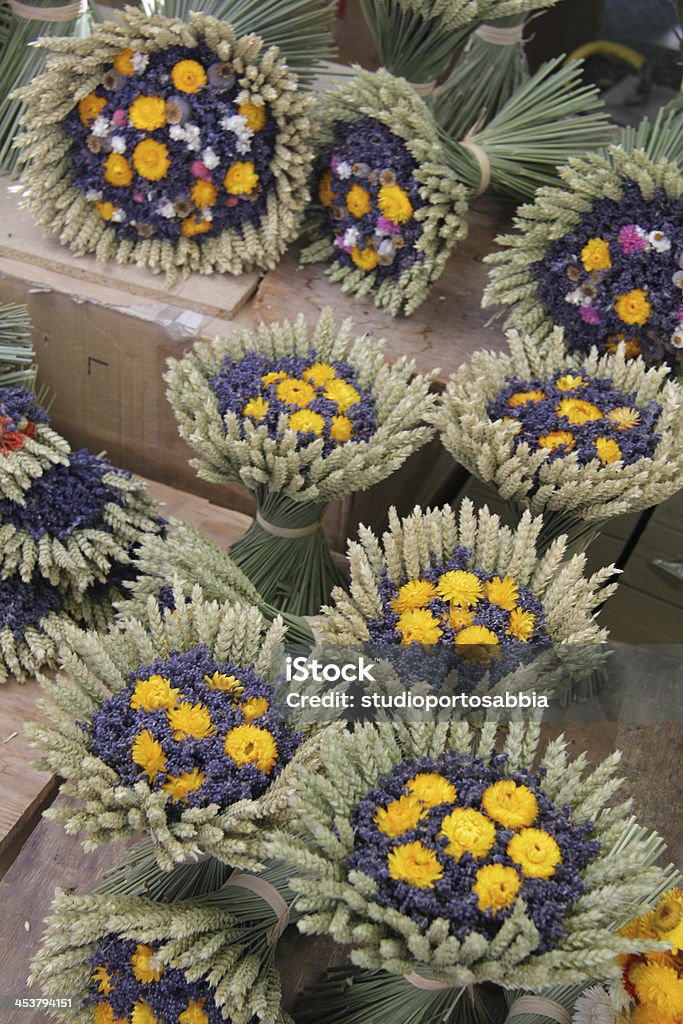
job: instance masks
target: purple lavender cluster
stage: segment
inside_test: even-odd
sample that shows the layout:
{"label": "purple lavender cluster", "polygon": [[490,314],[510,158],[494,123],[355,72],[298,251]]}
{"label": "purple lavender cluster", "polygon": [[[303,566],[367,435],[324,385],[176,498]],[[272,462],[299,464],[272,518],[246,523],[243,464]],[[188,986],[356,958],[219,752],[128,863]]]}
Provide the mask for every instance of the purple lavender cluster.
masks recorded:
{"label": "purple lavender cluster", "polygon": [[[67,115],[66,130],[72,141],[72,180],[122,240],[161,239],[175,243],[183,237],[198,240],[215,237],[227,229],[238,229],[257,223],[266,211],[268,198],[275,186],[272,162],[278,127],[267,107],[238,103],[242,71],[223,61],[204,43],[192,48],[175,45],[154,53],[123,51],[105,71],[100,85]],[[136,106],[141,97],[157,101],[158,110]]]}
{"label": "purple lavender cluster", "polygon": [[[178,818],[184,806],[205,806],[216,803],[222,809],[240,800],[258,798],[291,760],[302,738],[290,729],[269,685],[251,669],[217,661],[203,644],[186,652],[173,652],[131,673],[129,685],[105,702],[85,728],[89,736],[89,750],[117,772],[122,784],[131,787],[146,777],[153,789],[169,792],[167,811],[170,819]],[[265,770],[245,751],[244,763],[239,764],[226,753],[226,737],[248,724],[255,728],[254,741],[264,740],[265,752],[273,755],[272,765]],[[142,682],[157,676],[173,697],[164,703],[148,702],[149,711],[136,697]],[[136,742],[143,733],[150,733],[160,757],[154,771],[145,769],[144,757],[136,755]],[[202,784],[174,795],[173,780],[191,777]]]}
{"label": "purple lavender cluster", "polygon": [[158,949],[160,943],[146,944],[122,938],[115,933],[103,938],[89,962],[91,973],[91,998],[96,1022],[116,1021],[127,1022],[135,1012],[136,1019],[162,1024],[225,1024],[226,1019],[215,1002],[213,989],[204,978],[190,981],[182,970],[168,966],[149,964],[150,955]]}
{"label": "purple lavender cluster", "polygon": [[0,388],[0,420],[7,431],[16,431],[24,429],[27,423],[38,424],[46,424],[50,421],[47,413],[39,407],[34,393],[27,388],[15,386]]}
{"label": "purple lavender cluster", "polygon": [[348,362],[341,360],[321,361],[318,353],[311,347],[305,356],[296,354],[275,357],[252,351],[236,362],[226,356],[219,372],[209,383],[217,399],[221,417],[233,412],[239,419],[249,419],[259,426],[266,426],[270,437],[277,438],[284,423],[298,434],[297,448],[303,448],[321,436],[324,442],[323,457],[327,456],[341,444],[369,440],[377,430],[376,405],[372,392],[359,387],[357,370]]}
{"label": "purple lavender cluster", "polygon": [[543,258],[532,265],[531,272],[537,284],[537,295],[556,324],[564,327],[568,346],[587,352],[595,345],[601,351],[615,351],[619,342],[624,342],[628,356],[642,354],[646,361],[676,363],[683,355],[683,196],[672,200],[659,188],[650,199],[645,198],[635,180],[624,183],[621,199],[601,198],[570,232],[551,244]]}
{"label": "purple lavender cluster", "polygon": [[103,482],[103,475],[114,472],[126,476],[131,476],[126,471],[114,469],[105,458],[90,454],[85,448],[70,454],[68,465],[58,465],[48,468],[39,478],[35,479],[24,495],[25,504],[21,505],[8,498],[0,499],[0,522],[13,525],[17,530],[27,532],[35,541],[46,535],[63,541],[76,530],[92,528],[108,531],[108,527],[102,520],[104,506],[109,503],[124,504],[119,491]]}
{"label": "purple lavender cluster", "polygon": [[26,629],[31,628],[40,631],[42,619],[52,613],[59,613],[61,605],[58,592],[41,577],[37,575],[28,583],[16,575],[5,579],[0,579],[0,632],[8,627],[17,642],[22,640]]}
{"label": "purple lavender cluster", "polygon": [[491,420],[512,419],[520,425],[514,444],[527,443],[532,451],[542,448],[548,451],[550,460],[564,457],[571,452],[575,453],[581,466],[598,459],[605,465],[619,460],[628,465],[652,457],[661,438],[656,429],[661,407],[654,399],[643,406],[636,406],[636,394],[620,391],[611,378],[594,378],[583,369],[569,371],[565,368],[556,370],[548,377],[523,380],[517,376],[507,376],[505,386],[486,409]]}
{"label": "purple lavender cluster", "polygon": [[377,285],[386,279],[395,279],[424,257],[416,248],[422,233],[421,219],[416,214],[424,204],[415,175],[417,164],[407,148],[405,142],[374,117],[364,116],[352,122],[336,122],[333,127],[334,143],[318,162],[317,171],[320,210],[325,232],[333,238],[336,249],[334,262],[349,268],[374,272]]}
{"label": "purple lavender cluster", "polygon": [[[398,764],[359,804],[351,819],[355,835],[354,853],[348,858],[347,867],[363,872],[377,882],[376,902],[383,907],[395,909],[411,918],[424,933],[437,918],[448,920],[451,934],[462,941],[473,931],[493,940],[519,900],[524,901],[527,913],[539,932],[539,942],[535,952],[540,954],[556,947],[565,934],[564,920],[569,909],[587,889],[580,875],[600,850],[600,842],[591,838],[595,828],[591,822],[575,824],[569,806],[556,807],[542,789],[542,774],[524,770],[513,772],[507,768],[507,755],[493,752],[490,762],[451,751],[434,760],[427,757]],[[518,868],[506,850],[516,831],[497,825],[495,841],[485,857],[476,857],[467,851],[459,859],[445,852],[449,841],[442,833],[442,822],[456,808],[470,808],[485,814],[481,800],[486,790],[501,780],[510,780],[534,793],[539,810],[533,826],[555,839],[562,859],[549,879],[521,876],[521,886],[514,902],[508,908],[481,911],[474,888],[478,871],[487,863]],[[382,832],[375,819],[378,811],[410,793],[409,781],[421,773],[436,773],[455,786],[456,799],[430,807],[417,826],[393,837]],[[443,875],[430,887],[420,887],[390,876],[387,857],[396,847],[417,841],[435,854]]]}

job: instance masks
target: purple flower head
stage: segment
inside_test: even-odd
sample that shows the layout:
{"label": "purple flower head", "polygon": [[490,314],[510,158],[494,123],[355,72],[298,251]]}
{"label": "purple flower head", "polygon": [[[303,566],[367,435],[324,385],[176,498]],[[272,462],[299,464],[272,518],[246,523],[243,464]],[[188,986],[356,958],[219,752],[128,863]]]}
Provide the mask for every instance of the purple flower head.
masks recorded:
{"label": "purple flower head", "polygon": [[0,580],[0,635],[4,629],[9,628],[16,641],[21,640],[27,627],[40,630],[41,620],[51,613],[57,613],[60,609],[60,602],[57,591],[41,577],[37,575],[28,583],[15,576]]}
{"label": "purple flower head", "polygon": [[24,429],[28,423],[39,424],[45,424],[49,423],[49,416],[38,406],[35,394],[26,388],[16,386],[0,387],[0,417],[3,421],[5,430],[12,431]]}

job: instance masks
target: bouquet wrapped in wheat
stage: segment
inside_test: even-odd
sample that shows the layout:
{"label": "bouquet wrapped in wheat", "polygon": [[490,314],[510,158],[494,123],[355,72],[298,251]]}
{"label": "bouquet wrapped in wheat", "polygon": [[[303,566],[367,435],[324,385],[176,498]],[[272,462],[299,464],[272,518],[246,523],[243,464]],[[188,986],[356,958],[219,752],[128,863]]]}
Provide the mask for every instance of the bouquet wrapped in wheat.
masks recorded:
{"label": "bouquet wrapped in wheat", "polygon": [[182,360],[170,360],[165,379],[181,435],[199,454],[193,462],[201,478],[218,483],[238,480],[256,497],[257,513],[252,527],[229,549],[232,560],[244,571],[267,603],[296,614],[316,614],[341,578],[327,546],[320,523],[325,504],[384,480],[432,436],[425,419],[436,398],[428,392],[431,376],[414,375],[414,363],[403,358],[390,365],[384,360],[380,345],[363,336],[354,339],[350,320],[338,327],[327,309],[312,330],[301,316],[295,323],[263,324],[256,332],[238,331],[211,344],[199,343]]}
{"label": "bouquet wrapped in wheat", "polygon": [[619,342],[615,354],[566,350],[561,328],[540,340],[509,333],[509,355],[480,351],[452,376],[433,419],[446,449],[472,474],[495,487],[502,497],[511,502],[518,517],[524,508],[543,515],[542,545],[547,546],[556,536],[567,534],[570,545],[580,546],[610,518],[656,505],[683,488],[683,387],[670,379],[667,365],[648,369],[641,357],[628,357],[626,344]]}

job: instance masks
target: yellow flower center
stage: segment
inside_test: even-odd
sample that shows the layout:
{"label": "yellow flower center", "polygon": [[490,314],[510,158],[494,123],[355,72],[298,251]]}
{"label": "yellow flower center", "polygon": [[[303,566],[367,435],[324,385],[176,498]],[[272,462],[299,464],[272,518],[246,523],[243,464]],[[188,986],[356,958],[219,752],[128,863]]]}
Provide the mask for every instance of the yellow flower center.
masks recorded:
{"label": "yellow flower center", "polygon": [[427,810],[422,802],[411,795],[401,797],[388,804],[386,808],[378,807],[374,819],[380,831],[391,837],[397,837],[416,827],[420,820],[426,816]]}
{"label": "yellow flower center", "polygon": [[477,858],[486,856],[495,842],[496,834],[496,829],[493,823],[481,813],[471,808],[457,808],[443,819],[441,835],[445,836],[449,842],[445,849],[448,854],[459,860],[464,854],[468,853]]}
{"label": "yellow flower center", "polygon": [[436,881],[443,877],[443,869],[434,851],[426,847],[418,841],[395,847],[388,855],[388,865],[390,877],[397,880],[405,881],[419,888],[433,888]]}
{"label": "yellow flower center", "polygon": [[479,909],[483,911],[491,911],[495,913],[510,906],[514,903],[521,886],[521,881],[517,873],[513,868],[497,864],[483,866],[478,870],[473,890],[478,898]]}
{"label": "yellow flower center", "polygon": [[131,963],[134,977],[140,982],[145,984],[153,982],[158,982],[164,973],[164,968],[162,964],[151,963],[155,956],[155,952],[150,946],[139,943],[131,956]]}
{"label": "yellow flower center", "polygon": [[256,133],[262,130],[266,122],[266,110],[265,105],[258,105],[248,102],[238,105],[238,115],[244,117],[250,130]]}
{"label": "yellow flower center", "polygon": [[268,411],[269,403],[262,396],[258,396],[249,400],[244,406],[242,410],[243,416],[251,418],[257,423],[261,421]]}
{"label": "yellow flower center", "polygon": [[522,874],[527,877],[549,879],[554,875],[557,865],[562,863],[562,856],[558,845],[554,838],[544,831],[532,828],[524,828],[508,842],[507,851],[511,859],[520,867]]}
{"label": "yellow flower center", "polygon": [[502,578],[496,576],[491,581],[486,584],[486,596],[490,603],[500,607],[505,610],[510,611],[515,607],[519,596],[517,584],[513,578],[506,576]]}
{"label": "yellow flower center", "polygon": [[127,187],[132,182],[133,176],[133,171],[127,159],[121,155],[116,153],[110,153],[104,163],[104,178],[106,182],[116,187]]}
{"label": "yellow flower center", "polygon": [[617,296],[614,305],[616,313],[623,322],[629,324],[645,324],[650,317],[652,310],[652,305],[647,298],[647,291],[642,289],[635,289],[628,293]]}
{"label": "yellow flower center", "polygon": [[581,258],[584,268],[587,272],[607,270],[611,268],[612,263],[609,251],[609,244],[603,239],[598,237],[589,240],[581,252]]}
{"label": "yellow flower center", "polygon": [[199,789],[206,781],[206,775],[196,768],[189,772],[184,772],[176,776],[168,774],[166,782],[162,786],[162,790],[168,794],[171,798],[172,802],[180,802],[187,803],[189,794]]}
{"label": "yellow flower center", "polygon": [[571,398],[567,398],[560,401],[556,408],[557,416],[564,416],[572,424],[580,425],[603,418],[601,410],[594,404],[581,399]]}
{"label": "yellow flower center", "polygon": [[140,95],[132,102],[129,109],[129,118],[132,125],[139,130],[150,131],[162,128],[166,123],[166,104],[163,98],[156,96],[146,96]]}
{"label": "yellow flower center", "polygon": [[402,613],[395,628],[401,635],[401,643],[405,645],[413,643],[417,643],[429,645],[436,644],[443,633],[437,620],[427,609],[413,609]]}
{"label": "yellow flower center", "polygon": [[538,814],[538,803],[535,795],[528,787],[518,784],[512,780],[501,780],[486,788],[482,796],[482,805],[488,816],[506,828],[515,829],[525,828],[533,824]]}
{"label": "yellow flower center", "polygon": [[274,737],[269,731],[250,724],[246,724],[237,727],[228,732],[225,739],[224,752],[240,767],[246,764],[253,764],[265,773],[269,773],[275,765],[278,755],[278,748]]}
{"label": "yellow flower center", "polygon": [[618,443],[613,439],[605,437],[600,437],[595,441],[597,455],[603,466],[618,461],[623,457]]}
{"label": "yellow flower center", "polygon": [[153,139],[145,139],[136,145],[133,154],[133,164],[138,174],[147,180],[155,181],[159,180],[165,176],[170,165],[170,159],[167,146]]}
{"label": "yellow flower center", "polygon": [[439,596],[455,605],[467,607],[474,607],[484,595],[484,588],[482,583],[475,574],[462,570],[455,570],[444,573],[440,578],[437,587]]}
{"label": "yellow flower center", "polygon": [[249,161],[242,162],[238,161],[230,166],[224,178],[224,185],[229,194],[236,195],[251,195],[256,189],[259,182],[259,176],[254,167],[253,163]]}
{"label": "yellow flower center", "polygon": [[157,674],[153,674],[147,679],[138,679],[133,693],[130,700],[130,707],[135,710],[151,711],[160,708],[170,709],[176,705],[180,690],[171,687],[170,680]]}
{"label": "yellow flower center", "polygon": [[131,749],[131,756],[134,763],[140,766],[152,782],[157,774],[166,770],[166,758],[161,743],[155,739],[149,730],[145,729],[136,736]]}
{"label": "yellow flower center", "polygon": [[215,734],[216,729],[212,722],[208,708],[199,703],[193,705],[189,702],[182,702],[175,708],[168,710],[168,720],[175,740],[182,741],[190,737],[198,739],[206,738]]}
{"label": "yellow flower center", "polygon": [[436,773],[419,773],[412,779],[408,780],[406,787],[412,796],[428,807],[433,807],[445,803],[451,803],[456,799],[457,793],[455,786],[442,776]]}
{"label": "yellow flower center", "polygon": [[207,76],[204,68],[199,62],[189,59],[179,61],[173,68],[171,74],[174,86],[178,91],[193,94],[198,92],[207,84]]}
{"label": "yellow flower center", "polygon": [[371,212],[372,207],[370,194],[360,185],[354,184],[349,190],[346,197],[346,204],[349,211],[355,218],[360,218]]}
{"label": "yellow flower center", "polygon": [[508,399],[508,404],[512,409],[529,403],[536,403],[541,401],[547,397],[543,391],[537,390],[531,390],[533,391],[519,392],[514,394]]}
{"label": "yellow flower center", "polygon": [[566,452],[571,451],[575,446],[576,442],[572,433],[568,431],[555,431],[538,437],[538,443],[540,447],[555,451],[564,446]]}
{"label": "yellow flower center", "polygon": [[413,206],[407,193],[397,185],[386,185],[379,189],[378,204],[383,215],[388,219],[397,224],[401,224],[410,220],[413,214]]}
{"label": "yellow flower center", "polygon": [[315,400],[316,396],[314,388],[307,382],[302,380],[291,378],[287,378],[277,383],[276,390],[276,395],[279,400],[288,405],[296,406],[300,408],[306,407]]}
{"label": "yellow flower center", "polygon": [[377,251],[369,246],[367,246],[362,250],[356,247],[352,247],[351,256],[352,260],[356,266],[365,271],[370,271],[376,268],[379,261],[379,257]]}
{"label": "yellow flower center", "polygon": [[393,611],[400,615],[405,612],[415,609],[424,608],[438,595],[435,585],[428,580],[418,579],[408,582],[400,587],[398,596],[390,601],[390,606]]}
{"label": "yellow flower center", "polygon": [[290,429],[300,433],[312,433],[319,437],[321,436],[325,425],[324,417],[318,413],[307,409],[301,409],[294,413],[289,417],[287,425]]}

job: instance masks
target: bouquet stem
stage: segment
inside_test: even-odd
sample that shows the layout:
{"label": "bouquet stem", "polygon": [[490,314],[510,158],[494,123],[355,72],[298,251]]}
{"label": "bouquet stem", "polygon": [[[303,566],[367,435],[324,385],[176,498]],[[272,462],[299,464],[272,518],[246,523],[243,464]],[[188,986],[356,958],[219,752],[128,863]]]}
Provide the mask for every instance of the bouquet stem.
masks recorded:
{"label": "bouquet stem", "polygon": [[343,576],[335,565],[321,526],[324,504],[296,501],[289,497],[263,488],[256,493],[257,514],[249,530],[230,548],[230,556],[252,582],[266,602],[281,610],[298,615],[315,615],[330,598],[332,589],[336,585],[344,586]]}

